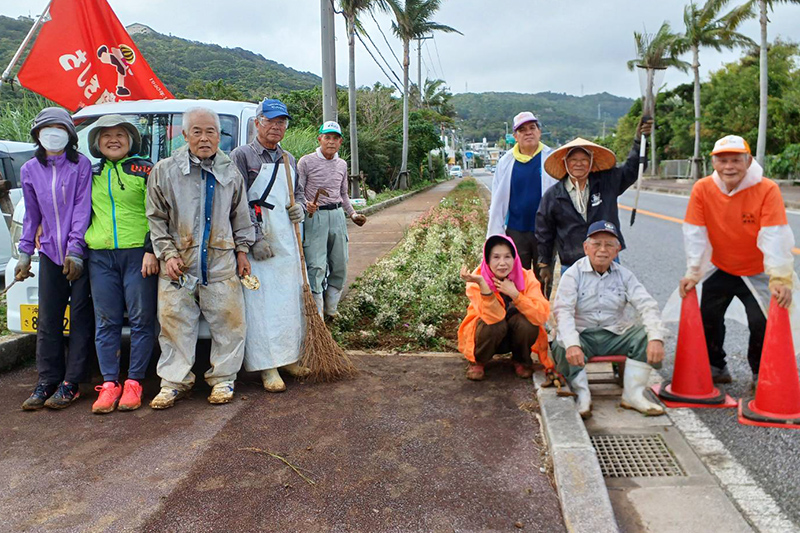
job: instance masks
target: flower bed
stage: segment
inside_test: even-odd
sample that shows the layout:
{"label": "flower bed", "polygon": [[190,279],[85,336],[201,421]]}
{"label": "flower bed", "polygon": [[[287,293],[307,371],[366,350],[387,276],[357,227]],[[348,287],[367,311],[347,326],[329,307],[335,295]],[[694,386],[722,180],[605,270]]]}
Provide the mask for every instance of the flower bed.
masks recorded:
{"label": "flower bed", "polygon": [[347,297],[339,307],[339,317],[333,325],[334,337],[347,349],[396,349],[404,351],[455,349],[458,325],[465,314],[468,303],[463,282],[458,276],[462,264],[473,268],[479,261],[487,223],[487,207],[479,195],[477,181],[465,178],[447,197],[412,224],[403,240],[390,254],[372,266],[354,282]]}

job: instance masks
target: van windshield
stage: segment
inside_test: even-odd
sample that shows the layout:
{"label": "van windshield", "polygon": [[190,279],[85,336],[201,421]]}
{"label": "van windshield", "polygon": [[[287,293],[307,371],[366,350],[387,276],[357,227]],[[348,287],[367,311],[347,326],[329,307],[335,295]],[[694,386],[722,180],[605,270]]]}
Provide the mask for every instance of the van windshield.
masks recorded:
{"label": "van windshield", "polygon": [[[137,127],[143,140],[138,155],[145,158],[151,159],[154,163],[163,158],[169,157],[173,151],[186,144],[182,134],[182,114],[124,114],[123,116]],[[221,132],[220,149],[228,154],[237,146],[238,136],[238,118],[230,115],[220,115]],[[93,124],[101,117],[88,117],[75,120],[79,139],[79,150],[95,164],[98,160],[89,153],[88,136]]]}

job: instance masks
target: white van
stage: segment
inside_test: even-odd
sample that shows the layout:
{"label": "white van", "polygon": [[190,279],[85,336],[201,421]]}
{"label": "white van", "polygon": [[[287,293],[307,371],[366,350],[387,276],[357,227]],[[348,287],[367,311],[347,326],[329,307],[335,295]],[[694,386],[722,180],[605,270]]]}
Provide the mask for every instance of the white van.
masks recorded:
{"label": "white van", "polygon": [[[154,162],[171,155],[173,151],[186,144],[182,134],[182,114],[190,108],[200,106],[212,109],[219,114],[221,126],[220,148],[227,153],[239,146],[249,142],[256,136],[255,118],[258,108],[257,104],[244,102],[201,100],[146,100],[111,103],[89,106],[79,111],[73,117],[78,131],[80,151],[94,163],[98,161],[88,151],[88,134],[93,123],[102,116],[110,114],[121,114],[137,126],[142,137],[142,147],[138,155],[149,158]],[[15,284],[7,293],[7,319],[8,329],[15,332],[32,333],[36,331],[38,311],[38,255],[34,255],[31,270],[37,276]],[[11,226],[12,256],[5,268],[6,280],[13,280],[18,257],[18,245],[22,232],[22,225],[25,211],[24,200],[20,200],[16,205]],[[211,338],[206,322],[201,320],[200,338]],[[65,331],[69,331],[69,308],[65,320]],[[125,335],[129,334],[126,326]]]}

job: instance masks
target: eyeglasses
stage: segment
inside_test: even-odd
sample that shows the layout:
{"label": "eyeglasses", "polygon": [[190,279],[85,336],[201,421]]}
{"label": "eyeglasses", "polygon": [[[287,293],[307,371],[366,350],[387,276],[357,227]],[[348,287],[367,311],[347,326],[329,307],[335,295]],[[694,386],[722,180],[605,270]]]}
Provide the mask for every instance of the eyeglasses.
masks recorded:
{"label": "eyeglasses", "polygon": [[289,119],[285,117],[279,117],[271,119],[262,116],[259,120],[262,125],[269,128],[275,127],[279,128],[284,129],[288,127]]}
{"label": "eyeglasses", "polygon": [[608,249],[614,249],[618,247],[620,243],[616,239],[612,240],[605,240],[601,241],[594,239],[589,238],[588,242],[591,247],[595,249],[605,248]]}

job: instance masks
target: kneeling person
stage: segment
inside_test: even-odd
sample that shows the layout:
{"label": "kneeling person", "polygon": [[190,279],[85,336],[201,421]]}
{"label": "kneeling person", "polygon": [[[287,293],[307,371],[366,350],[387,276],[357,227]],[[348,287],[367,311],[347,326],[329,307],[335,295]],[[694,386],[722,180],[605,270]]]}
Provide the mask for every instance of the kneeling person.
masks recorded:
{"label": "kneeling person", "polygon": [[[659,368],[664,357],[663,339],[665,333],[657,303],[631,271],[614,261],[621,248],[617,229],[613,223],[599,220],[590,226],[583,246],[586,256],[576,261],[562,276],[554,304],[554,314],[557,320],[558,334],[552,348],[559,372],[563,374],[577,395],[578,409],[583,418],[591,417],[591,401],[585,364],[593,356],[624,354],[629,358],[625,366],[621,406],[648,415],[660,415],[664,412],[661,406],[647,400],[644,393],[652,367]],[[625,307],[631,304],[642,318],[643,324],[635,324],[625,316]]]}
{"label": "kneeling person", "polygon": [[550,310],[549,302],[542,294],[539,283],[532,271],[523,269],[519,255],[513,241],[505,235],[493,235],[485,242],[482,264],[472,272],[463,266],[460,276],[467,283],[466,292],[470,300],[467,315],[458,330],[459,350],[470,363],[466,376],[469,380],[482,380],[484,376],[484,365],[490,361],[494,355],[511,351],[516,373],[521,378],[530,378],[533,372],[531,352],[536,352],[540,361],[547,368],[553,368],[554,364],[547,354],[547,336],[542,326],[547,321]]}

